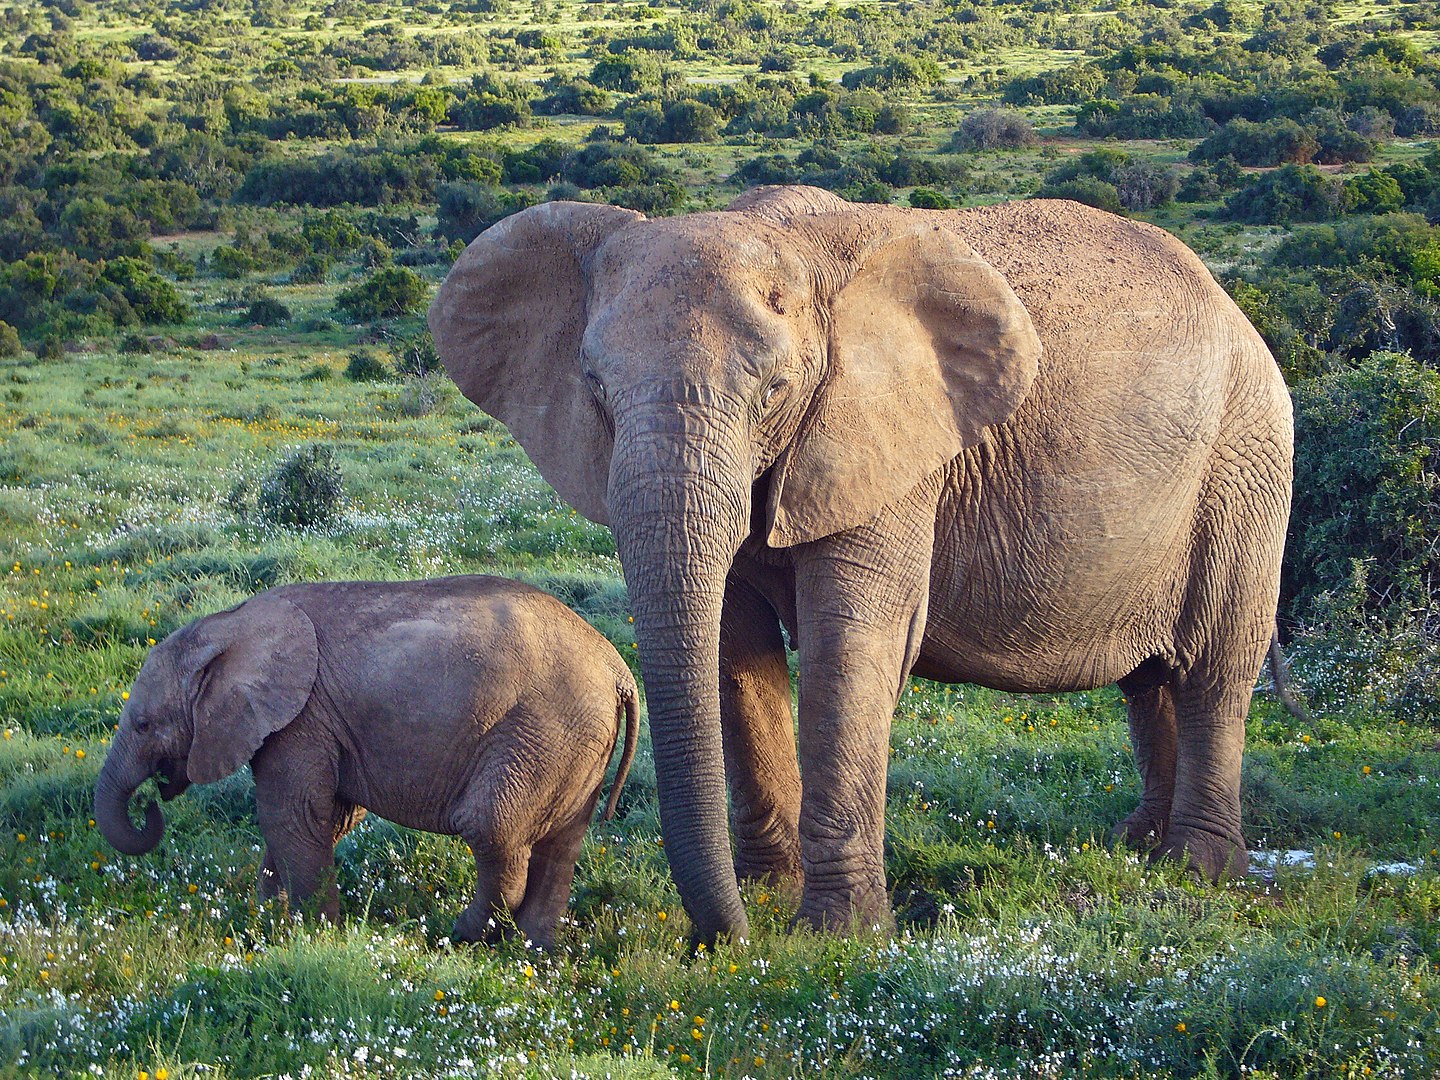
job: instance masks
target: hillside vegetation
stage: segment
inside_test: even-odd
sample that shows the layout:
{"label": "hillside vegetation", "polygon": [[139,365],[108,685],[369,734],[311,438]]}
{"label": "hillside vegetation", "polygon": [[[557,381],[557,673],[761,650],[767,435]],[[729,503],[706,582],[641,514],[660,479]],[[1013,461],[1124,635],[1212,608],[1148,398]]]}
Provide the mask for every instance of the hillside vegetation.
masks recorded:
{"label": "hillside vegetation", "polygon": [[[133,1080],[262,1076],[1432,1076],[1440,1073],[1440,733],[1440,18],[1429,2],[969,2],[445,0],[0,0],[0,850],[0,1076],[97,1075]],[[1197,249],[1272,346],[1297,403],[1297,488],[1280,617],[1313,719],[1300,722],[1257,694],[1243,782],[1247,837],[1280,865],[1216,888],[1107,847],[1103,837],[1139,798],[1118,691],[1030,698],[912,681],[892,730],[887,859],[900,933],[839,940],[786,929],[795,898],[748,885],[754,939],[693,957],[659,838],[653,771],[644,747],[614,824],[591,829],[558,950],[455,948],[447,937],[475,874],[464,843],[366,820],[336,853],[345,922],[330,928],[254,899],[260,849],[249,773],[187,792],[154,854],[128,859],[107,848],[90,822],[91,788],[125,693],[149,646],[182,624],[280,582],[481,572],[520,576],[562,597],[633,659],[634,634],[611,536],[558,501],[502,427],[464,401],[442,373],[419,314],[462,244],[505,215],[548,198],[605,200],[656,215],[723,206],[748,184],[815,183],[852,199],[940,209],[1037,195],[1075,199],[1165,225]]]}

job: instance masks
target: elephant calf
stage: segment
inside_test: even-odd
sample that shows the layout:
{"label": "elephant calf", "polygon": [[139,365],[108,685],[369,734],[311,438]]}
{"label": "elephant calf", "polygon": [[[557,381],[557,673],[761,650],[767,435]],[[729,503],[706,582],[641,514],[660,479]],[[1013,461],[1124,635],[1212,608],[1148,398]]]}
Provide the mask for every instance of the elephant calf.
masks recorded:
{"label": "elephant calf", "polygon": [[558,600],[532,587],[500,578],[467,576],[412,582],[316,583],[273,588],[233,608],[186,625],[153,650],[139,673],[96,786],[95,817],[104,835],[119,851],[137,855],[155,848],[164,829],[163,815],[152,801],[142,831],[129,820],[128,803],[143,780],[158,774],[162,799],[172,799],[191,784],[217,781],[249,762],[254,774],[260,827],[267,843],[259,889],[262,898],[285,890],[294,901],[318,892],[322,913],[339,916],[333,869],[333,846],[370,810],[407,827],[464,837],[474,852],[478,877],[476,897],[454,924],[458,939],[493,938],[499,914],[507,914],[534,943],[549,945],[568,900],[576,859],[625,715],[625,744],[605,815],[611,817],[636,749],[638,701],[633,677],[610,643]]}

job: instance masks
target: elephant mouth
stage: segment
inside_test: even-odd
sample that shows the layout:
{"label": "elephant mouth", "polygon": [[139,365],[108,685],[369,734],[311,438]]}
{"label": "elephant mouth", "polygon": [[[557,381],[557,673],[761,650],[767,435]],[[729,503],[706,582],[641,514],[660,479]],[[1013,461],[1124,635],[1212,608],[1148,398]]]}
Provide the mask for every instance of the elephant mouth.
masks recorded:
{"label": "elephant mouth", "polygon": [[160,797],[165,801],[170,801],[182,794],[191,785],[188,776],[188,763],[181,759],[165,759],[157,769],[155,775],[157,780]]}

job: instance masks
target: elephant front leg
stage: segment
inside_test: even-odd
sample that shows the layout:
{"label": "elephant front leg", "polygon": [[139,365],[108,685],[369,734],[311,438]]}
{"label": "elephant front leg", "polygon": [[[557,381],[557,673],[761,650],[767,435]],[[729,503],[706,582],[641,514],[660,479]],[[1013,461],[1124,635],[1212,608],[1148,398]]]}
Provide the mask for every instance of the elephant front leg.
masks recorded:
{"label": "elephant front leg", "polygon": [[800,748],[804,786],[799,826],[806,884],[797,918],[818,927],[847,928],[856,925],[889,927],[892,921],[883,860],[886,786],[891,721],[903,684],[917,658],[924,628],[934,527],[932,510],[904,520],[893,510],[871,525],[808,546],[797,564],[797,612],[801,653]]}
{"label": "elephant front leg", "polygon": [[726,773],[731,794],[732,823],[736,844],[736,876],[773,882],[798,881],[801,874],[799,828],[801,785],[796,753],[790,679],[778,618],[770,604],[751,586],[733,576],[727,582],[722,619],[720,651],[720,704]]}
{"label": "elephant front leg", "polygon": [[332,783],[321,782],[332,774],[321,754],[290,756],[268,745],[251,763],[255,779],[259,825],[267,844],[257,892],[263,901],[285,893],[293,907],[309,899],[322,917],[338,922],[340,910],[334,862],[334,845],[364,816],[364,809],[337,797]]}
{"label": "elephant front leg", "polygon": [[339,898],[334,865],[333,848],[326,831],[312,830],[305,821],[284,818],[268,821],[262,812],[261,828],[266,840],[266,849],[257,890],[262,902],[286,894],[292,909],[299,910],[308,900],[322,918],[335,922],[339,920]]}

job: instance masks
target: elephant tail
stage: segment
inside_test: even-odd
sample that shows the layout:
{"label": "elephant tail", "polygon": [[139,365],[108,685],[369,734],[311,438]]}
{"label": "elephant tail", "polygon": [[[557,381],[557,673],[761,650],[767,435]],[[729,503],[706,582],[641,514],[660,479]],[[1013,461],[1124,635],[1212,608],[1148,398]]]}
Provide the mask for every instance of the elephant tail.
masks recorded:
{"label": "elephant tail", "polygon": [[1286,709],[1296,720],[1307,723],[1311,720],[1308,712],[1293,693],[1287,665],[1279,640],[1278,627],[1273,627],[1269,649],[1269,658],[1272,681],[1276,695]]}
{"label": "elephant tail", "polygon": [[625,733],[622,753],[602,819],[607,822],[614,819],[620,796],[634,758],[638,740],[639,718],[638,692],[632,680],[628,686],[623,685],[619,687],[620,706],[623,710],[625,721]]}

